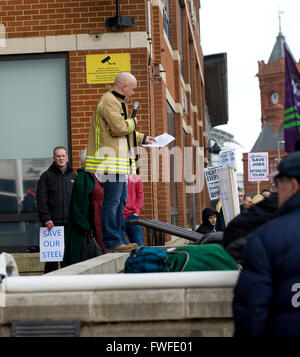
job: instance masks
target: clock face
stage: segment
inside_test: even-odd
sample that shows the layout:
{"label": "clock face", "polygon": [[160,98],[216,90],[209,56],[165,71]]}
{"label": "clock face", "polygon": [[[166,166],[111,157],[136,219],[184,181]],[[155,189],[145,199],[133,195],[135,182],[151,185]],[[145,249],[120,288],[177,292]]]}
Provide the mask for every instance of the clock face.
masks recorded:
{"label": "clock face", "polygon": [[278,99],[279,99],[278,93],[274,92],[271,94],[271,101],[273,104],[277,104],[278,103]]}

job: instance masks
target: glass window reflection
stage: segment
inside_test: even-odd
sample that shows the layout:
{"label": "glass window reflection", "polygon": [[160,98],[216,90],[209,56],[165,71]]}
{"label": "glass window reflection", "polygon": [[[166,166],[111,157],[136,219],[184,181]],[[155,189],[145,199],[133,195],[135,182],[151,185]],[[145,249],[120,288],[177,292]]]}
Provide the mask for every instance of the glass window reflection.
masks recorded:
{"label": "glass window reflection", "polygon": [[19,252],[24,252],[27,250],[32,250],[32,247],[39,247],[39,236],[40,222],[36,221],[37,222],[22,222],[4,223],[0,223],[0,251],[12,252],[16,253]]}
{"label": "glass window reflection", "polygon": [[36,212],[36,202],[35,200],[37,183],[42,172],[46,171],[52,161],[51,157],[43,159],[27,159],[5,160],[0,160],[0,214],[17,213],[17,214],[24,213],[29,213]]}
{"label": "glass window reflection", "polygon": [[39,247],[39,232],[40,224],[37,213],[36,202],[36,187],[41,174],[50,166],[53,158],[39,158],[37,159],[27,159],[5,160],[0,160],[0,251],[13,252],[23,252],[33,247]]}

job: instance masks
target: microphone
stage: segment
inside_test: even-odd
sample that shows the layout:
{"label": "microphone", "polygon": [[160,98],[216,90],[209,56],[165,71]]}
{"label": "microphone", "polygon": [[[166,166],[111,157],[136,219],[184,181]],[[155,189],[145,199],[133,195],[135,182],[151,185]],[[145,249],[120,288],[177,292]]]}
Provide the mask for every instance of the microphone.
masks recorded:
{"label": "microphone", "polygon": [[136,117],[136,113],[139,105],[139,102],[134,102],[133,105],[133,109],[132,113],[131,118],[135,118]]}

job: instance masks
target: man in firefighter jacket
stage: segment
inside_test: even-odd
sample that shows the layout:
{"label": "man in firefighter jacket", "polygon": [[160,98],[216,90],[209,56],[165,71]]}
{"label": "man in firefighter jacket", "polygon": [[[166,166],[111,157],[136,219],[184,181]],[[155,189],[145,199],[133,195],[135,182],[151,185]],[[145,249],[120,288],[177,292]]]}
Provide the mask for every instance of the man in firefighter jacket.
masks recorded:
{"label": "man in firefighter jacket", "polygon": [[125,72],[121,72],[116,78],[112,88],[108,89],[101,98],[93,115],[89,134],[85,170],[96,173],[97,176],[103,184],[104,196],[101,219],[104,247],[104,252],[127,252],[133,249],[134,245],[129,244],[126,238],[125,233],[123,213],[127,198],[127,174],[136,174],[136,156],[133,149],[138,145],[151,143],[156,140],[152,137],[136,132],[137,118],[130,118],[126,101],[132,96],[137,85],[136,79],[132,74]]}

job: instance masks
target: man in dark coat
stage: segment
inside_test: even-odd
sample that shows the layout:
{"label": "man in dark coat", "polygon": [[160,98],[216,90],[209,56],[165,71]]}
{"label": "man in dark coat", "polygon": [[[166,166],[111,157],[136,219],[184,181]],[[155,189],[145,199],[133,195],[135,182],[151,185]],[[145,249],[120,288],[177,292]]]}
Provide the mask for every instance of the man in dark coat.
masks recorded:
{"label": "man in dark coat", "polygon": [[300,284],[300,239],[299,230],[300,208],[300,151],[287,155],[279,164],[279,173],[275,178],[275,183],[278,189],[278,204],[279,208],[276,217],[258,229],[249,237],[244,252],[243,267],[234,292],[233,309],[236,337],[266,337],[270,336],[287,337],[300,337],[300,312],[297,308],[300,304],[298,291]]}
{"label": "man in dark coat", "polygon": [[238,215],[230,221],[225,229],[223,236],[223,245],[225,249],[239,264],[243,264],[243,251],[249,236],[253,232],[262,225],[274,217],[278,209],[278,196],[277,192],[273,192],[270,196],[263,199],[263,200],[252,206],[247,210],[245,210]]}
{"label": "man in dark coat", "polygon": [[[43,226],[47,227],[49,231],[55,226],[65,226],[68,218],[71,200],[73,186],[76,175],[68,161],[68,157],[67,150],[62,146],[54,148],[53,153],[53,163],[41,176],[38,182],[36,199],[38,212],[40,220]],[[58,262],[46,262],[45,267],[45,274],[58,268]]]}

